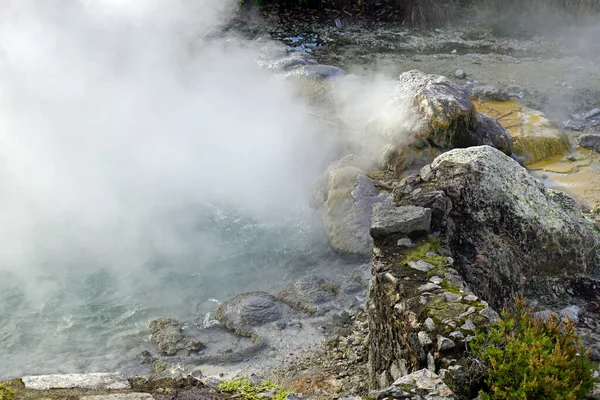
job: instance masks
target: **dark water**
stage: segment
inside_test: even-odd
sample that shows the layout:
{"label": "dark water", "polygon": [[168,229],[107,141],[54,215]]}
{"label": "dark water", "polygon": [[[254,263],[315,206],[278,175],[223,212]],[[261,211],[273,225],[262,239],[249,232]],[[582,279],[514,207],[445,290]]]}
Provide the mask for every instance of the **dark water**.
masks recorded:
{"label": "dark water", "polygon": [[277,290],[284,282],[312,273],[331,275],[342,274],[350,268],[347,260],[341,259],[329,249],[314,212],[307,207],[298,207],[291,212],[262,219],[255,219],[211,205],[206,205],[187,214],[184,234],[187,238],[184,246],[166,256],[160,254],[144,265],[133,268],[113,268],[109,265],[93,265],[74,254],[68,265],[50,260],[34,269],[30,281],[26,284],[6,266],[2,266],[4,278],[0,284],[0,379],[30,374],[65,373],[116,370],[126,365],[145,348],[149,348],[149,332],[145,329],[149,319],[159,316],[169,316],[200,324],[211,320],[216,304],[241,291],[250,290]]}

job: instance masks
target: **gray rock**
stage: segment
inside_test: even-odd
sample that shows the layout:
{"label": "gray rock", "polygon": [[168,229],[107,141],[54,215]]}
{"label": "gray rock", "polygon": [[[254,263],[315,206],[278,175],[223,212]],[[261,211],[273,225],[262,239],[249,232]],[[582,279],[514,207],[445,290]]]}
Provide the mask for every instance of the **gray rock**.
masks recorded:
{"label": "gray rock", "polygon": [[289,283],[282,288],[277,295],[277,299],[287,305],[295,309],[307,312],[313,314],[319,314],[326,310],[323,305],[334,300],[340,289],[340,285],[329,280],[323,277],[311,275]]}
{"label": "gray rock", "polygon": [[475,325],[471,319],[467,319],[464,324],[460,327],[463,330],[470,331],[474,331],[476,330],[476,326]]}
{"label": "gray rock", "polygon": [[558,312],[559,316],[566,318],[572,322],[576,324],[578,324],[580,320],[584,313],[583,308],[582,310],[579,306],[573,305],[571,305]]}
{"label": "gray rock", "polygon": [[462,300],[462,296],[461,295],[449,292],[444,292],[443,295],[446,302],[455,303],[457,303],[461,301]]}
{"label": "gray rock", "polygon": [[422,260],[419,260],[415,262],[411,260],[408,264],[410,268],[423,272],[427,272],[435,268],[435,266]]}
{"label": "gray rock", "polygon": [[332,79],[341,77],[344,75],[344,71],[337,67],[327,65],[313,64],[303,65],[297,68],[295,68],[285,74],[284,78],[295,77],[303,77],[315,79]]}
{"label": "gray rock", "polygon": [[600,134],[583,134],[578,137],[578,142],[581,147],[594,150],[598,152],[600,152]]}
{"label": "gray rock", "polygon": [[466,93],[470,98],[482,100],[495,101],[508,101],[510,97],[509,93],[506,91],[490,85],[467,85],[465,88]]}
{"label": "gray rock", "polygon": [[154,400],[153,396],[148,393],[119,393],[117,394],[113,394],[97,395],[79,397],[81,398],[78,400]]}
{"label": "gray rock", "polygon": [[586,120],[590,120],[597,117],[600,117],[600,108],[595,108],[588,112],[589,113],[584,114],[583,118]]}
{"label": "gray rock", "polygon": [[470,134],[464,135],[457,135],[455,139],[455,147],[467,147],[483,145],[488,145],[496,148],[508,155],[511,155],[513,150],[513,143],[512,138],[506,129],[499,124],[494,118],[478,113],[472,122]]}
{"label": "gray rock", "polygon": [[324,175],[319,180],[313,201],[313,205],[317,210],[323,223],[323,229],[332,248],[341,253],[369,255],[371,251],[372,239],[369,233],[370,228],[373,205],[383,201],[387,198],[387,194],[380,194],[376,187],[373,180],[368,177],[364,171],[372,168],[373,162],[364,158],[353,156],[346,156],[334,164],[330,165]]}
{"label": "gray rock", "polygon": [[268,293],[256,291],[257,292],[248,292],[239,294],[218,306],[216,312],[216,319],[228,328],[243,336],[253,337],[255,333],[253,328],[271,322],[277,321],[283,317],[283,310],[281,305],[274,296]]}
{"label": "gray rock", "polygon": [[470,294],[466,296],[465,295],[464,300],[470,302],[476,301],[480,298],[479,297],[473,294]]}
{"label": "gray rock", "polygon": [[431,210],[422,207],[408,206],[397,207],[388,201],[374,204],[370,233],[373,238],[380,238],[394,234],[410,234],[418,232],[428,232],[430,228],[431,218]]}
{"label": "gray rock", "polygon": [[426,391],[425,399],[426,398],[442,400],[451,399],[455,399],[455,395],[446,384],[442,381],[440,377],[427,369],[423,369],[413,373],[399,379],[392,384],[395,386],[405,388],[408,392],[412,392],[411,388],[419,392]]}
{"label": "gray rock", "polygon": [[428,334],[424,331],[420,331],[419,333],[418,331],[418,339],[422,347],[423,346],[424,347],[429,345],[433,343],[431,339]]}
{"label": "gray rock", "polygon": [[454,74],[456,78],[461,79],[466,79],[467,75],[465,71],[460,69],[458,70],[456,70],[455,74]]}
{"label": "gray rock", "polygon": [[439,335],[437,339],[437,347],[438,351],[441,351],[450,349],[455,347],[455,345],[454,341],[450,339],[443,336]]}
{"label": "gray rock", "polygon": [[480,315],[487,318],[490,322],[495,323],[499,321],[501,319],[499,315],[496,311],[491,308],[487,307],[479,312]]}
{"label": "gray rock", "polygon": [[425,327],[431,332],[435,330],[436,326],[432,318],[428,317],[425,321]]}
{"label": "gray rock", "polygon": [[437,290],[442,288],[438,285],[433,283],[427,283],[420,286],[419,286],[418,290],[422,292],[432,291]]}
{"label": "gray rock", "polygon": [[35,390],[66,389],[77,388],[95,390],[111,390],[130,389],[131,387],[127,379],[123,377],[120,373],[90,373],[88,374],[64,374],[52,375],[30,376],[23,377],[22,380],[27,389]]}
{"label": "gray rock", "polygon": [[397,241],[397,245],[400,247],[404,247],[409,248],[415,247],[415,245],[410,238],[402,238]]}
{"label": "gray rock", "polygon": [[458,342],[460,342],[464,340],[465,338],[464,334],[462,332],[458,331],[453,331],[455,332],[451,332],[449,336],[451,337],[453,341]]}
{"label": "gray rock", "polygon": [[149,322],[149,327],[152,333],[152,339],[154,340],[161,355],[172,356],[176,354],[178,350],[182,349],[184,346],[184,338],[181,332],[181,323],[176,320],[168,318],[157,318]]}

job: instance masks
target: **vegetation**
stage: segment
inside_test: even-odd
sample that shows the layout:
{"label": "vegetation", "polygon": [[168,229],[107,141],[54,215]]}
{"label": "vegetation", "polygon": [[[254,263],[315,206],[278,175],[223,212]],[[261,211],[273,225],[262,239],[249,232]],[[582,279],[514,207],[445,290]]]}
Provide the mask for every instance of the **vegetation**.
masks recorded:
{"label": "vegetation", "polygon": [[440,242],[439,238],[432,237],[424,241],[420,242],[414,247],[406,250],[400,264],[403,265],[407,264],[412,261],[423,260],[437,267],[443,266],[447,264],[447,258],[439,255],[433,256],[428,256],[427,253],[436,253],[440,251]]}
{"label": "vegetation", "polygon": [[0,383],[0,400],[13,400],[14,398],[14,392],[4,385],[1,385]]}
{"label": "vegetation", "polygon": [[271,398],[275,400],[284,400],[290,392],[284,390],[279,386],[275,385],[271,382],[265,381],[260,385],[255,385],[247,378],[234,378],[230,380],[226,380],[220,383],[217,388],[224,392],[233,393],[237,394],[240,398],[250,400],[259,400],[263,398],[259,395],[266,392],[274,391],[276,392]]}
{"label": "vegetation", "polygon": [[561,399],[572,400],[583,399],[593,386],[593,366],[589,358],[589,354],[584,351],[574,330],[574,324],[570,322],[563,322],[556,316],[545,321],[535,317],[523,299],[517,298],[512,310],[505,309],[502,314],[504,319],[486,333],[479,333],[470,343],[472,352],[484,363],[487,369],[486,385],[488,390],[480,392],[480,399],[487,400]]}

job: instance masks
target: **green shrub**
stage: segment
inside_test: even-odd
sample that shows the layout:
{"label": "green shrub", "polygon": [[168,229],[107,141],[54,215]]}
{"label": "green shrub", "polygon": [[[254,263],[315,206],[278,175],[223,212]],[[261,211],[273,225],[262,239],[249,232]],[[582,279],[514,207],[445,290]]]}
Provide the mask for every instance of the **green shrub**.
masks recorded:
{"label": "green shrub", "polygon": [[222,381],[216,388],[222,391],[230,393],[235,393],[243,399],[250,400],[262,400],[261,394],[275,389],[276,393],[271,399],[278,400],[284,400],[290,392],[281,390],[283,389],[279,386],[275,385],[271,382],[265,381],[260,385],[256,385],[246,378],[232,378],[234,379]]}
{"label": "green shrub", "polygon": [[527,308],[524,300],[518,297],[512,310],[505,309],[502,314],[503,318],[496,326],[491,327],[487,333],[479,333],[470,343],[472,352],[487,366],[487,377],[485,382],[489,390],[480,392],[481,400],[510,400],[561,399],[572,400],[583,399],[593,386],[593,366],[589,359],[589,353],[585,352],[574,330],[574,324],[570,322],[563,322],[556,316],[544,321],[534,316],[531,309]]}
{"label": "green shrub", "polygon": [[14,394],[10,389],[3,385],[0,385],[0,400],[13,400],[14,398]]}

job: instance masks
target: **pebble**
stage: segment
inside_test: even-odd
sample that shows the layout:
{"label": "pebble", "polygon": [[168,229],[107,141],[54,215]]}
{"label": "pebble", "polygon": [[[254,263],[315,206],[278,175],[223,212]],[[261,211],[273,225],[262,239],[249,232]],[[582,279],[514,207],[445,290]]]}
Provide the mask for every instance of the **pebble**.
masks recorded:
{"label": "pebble", "polygon": [[448,292],[444,292],[443,295],[446,301],[446,302],[453,303],[457,303],[461,301],[462,300],[462,296],[454,293]]}
{"label": "pebble", "polygon": [[462,330],[471,331],[475,331],[476,329],[476,327],[472,320],[468,319],[467,319],[464,324],[460,327]]}
{"label": "pebble", "polygon": [[408,264],[410,268],[423,272],[427,272],[435,268],[435,266],[422,260],[419,260],[415,262],[411,260]]}
{"label": "pebble", "polygon": [[440,351],[447,350],[455,347],[455,342],[450,339],[443,336],[439,335],[437,339],[437,349]]}
{"label": "pebble", "polygon": [[455,72],[455,77],[459,79],[466,79],[467,75],[465,71],[461,69],[460,69]]}
{"label": "pebble", "polygon": [[425,321],[424,323],[426,328],[431,332],[435,330],[436,326],[432,318],[428,317]]}
{"label": "pebble", "polygon": [[410,248],[415,247],[415,245],[411,240],[410,238],[402,238],[397,241],[397,245],[401,247],[405,247]]}
{"label": "pebble", "polygon": [[438,289],[442,289],[441,288],[439,285],[432,283],[429,283],[422,285],[417,289],[422,292],[434,290]]}
{"label": "pebble", "polygon": [[428,345],[432,344],[432,341],[428,334],[424,331],[420,331],[417,335],[418,337],[419,343],[424,347]]}

